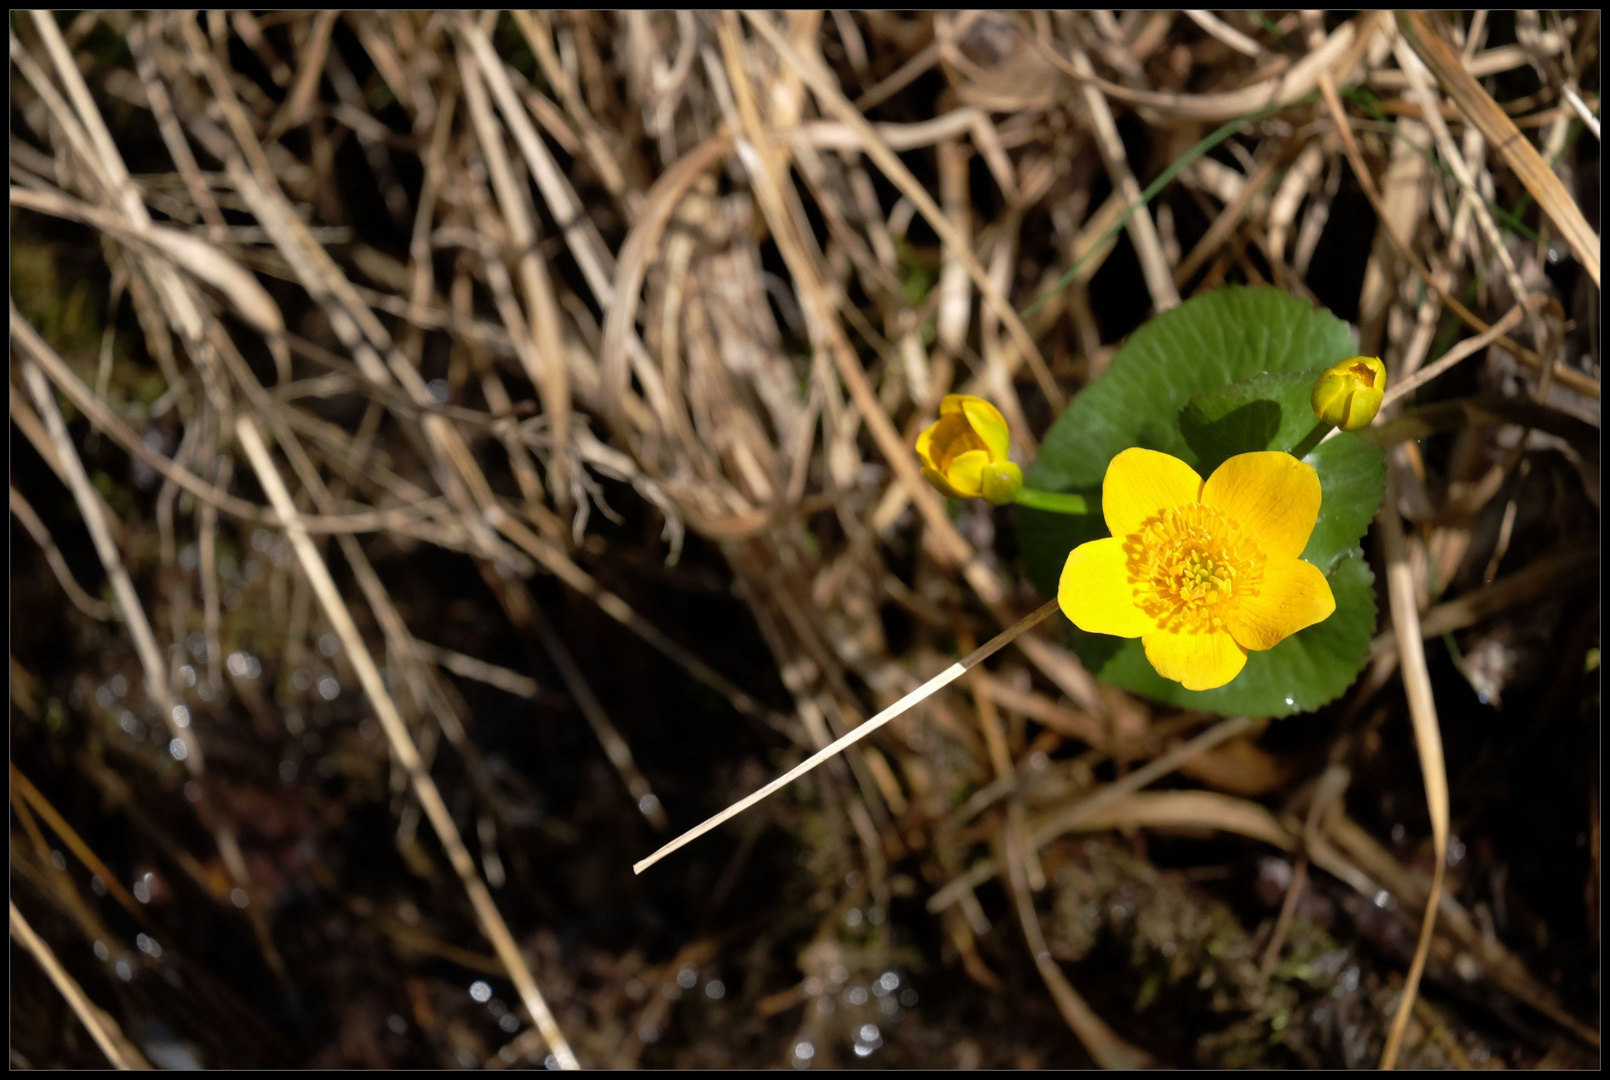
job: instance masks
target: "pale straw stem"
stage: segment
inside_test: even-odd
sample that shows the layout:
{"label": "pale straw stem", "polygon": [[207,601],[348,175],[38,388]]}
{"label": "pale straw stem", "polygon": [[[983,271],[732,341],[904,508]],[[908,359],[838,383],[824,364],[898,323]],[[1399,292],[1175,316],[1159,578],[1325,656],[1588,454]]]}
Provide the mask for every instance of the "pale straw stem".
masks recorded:
{"label": "pale straw stem", "polygon": [[664,845],[648,857],[634,864],[634,873],[639,874],[662,858],[717,827],[784,787],[904,713],[958,678],[1019,636],[1051,615],[1058,607],[1054,599],[1045,604],[896,702],[760,789]]}

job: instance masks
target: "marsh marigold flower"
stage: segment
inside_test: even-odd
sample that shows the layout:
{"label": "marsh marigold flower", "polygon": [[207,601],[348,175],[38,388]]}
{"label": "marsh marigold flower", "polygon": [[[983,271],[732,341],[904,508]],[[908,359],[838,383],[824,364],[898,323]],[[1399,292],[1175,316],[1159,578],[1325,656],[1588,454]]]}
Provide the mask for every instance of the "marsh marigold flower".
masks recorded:
{"label": "marsh marigold flower", "polygon": [[939,420],[919,434],[915,448],[923,464],[922,474],[930,484],[951,498],[984,498],[996,506],[1012,502],[1023,482],[1021,467],[1008,459],[1009,430],[1002,414],[989,401],[970,395],[947,395],[941,402]]}
{"label": "marsh marigold flower", "polygon": [[1083,631],[1141,639],[1148,659],[1159,674],[1195,691],[1223,686],[1241,673],[1249,650],[1268,650],[1295,632],[1328,618],[1336,607],[1329,584],[1318,568],[1299,559],[1317,520],[1322,488],[1314,468],[1283,452],[1240,454],[1225,461],[1205,482],[1186,462],[1156,451],[1134,448],[1119,453],[1108,466],[1103,488],[1103,513],[1112,537],[1080,545],[1070,553],[1060,580],[1058,600],[1063,613]]}
{"label": "marsh marigold flower", "polygon": [[1346,431],[1355,431],[1368,426],[1379,410],[1385,393],[1387,377],[1383,362],[1378,358],[1358,355],[1328,369],[1317,379],[1311,395],[1311,405],[1316,415],[1321,421]]}

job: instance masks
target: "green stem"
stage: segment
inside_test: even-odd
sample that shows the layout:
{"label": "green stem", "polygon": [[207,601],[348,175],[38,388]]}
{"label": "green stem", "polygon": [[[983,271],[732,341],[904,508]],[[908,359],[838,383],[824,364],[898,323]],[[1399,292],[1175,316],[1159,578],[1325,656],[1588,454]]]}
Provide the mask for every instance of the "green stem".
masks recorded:
{"label": "green stem", "polygon": [[1088,502],[1084,496],[1068,493],[1046,492],[1025,487],[1019,489],[1014,500],[1017,504],[1050,512],[1078,515],[1090,514],[1091,510]]}
{"label": "green stem", "polygon": [[1332,429],[1333,425],[1320,420],[1310,432],[1291,449],[1290,454],[1301,461],[1319,444]]}

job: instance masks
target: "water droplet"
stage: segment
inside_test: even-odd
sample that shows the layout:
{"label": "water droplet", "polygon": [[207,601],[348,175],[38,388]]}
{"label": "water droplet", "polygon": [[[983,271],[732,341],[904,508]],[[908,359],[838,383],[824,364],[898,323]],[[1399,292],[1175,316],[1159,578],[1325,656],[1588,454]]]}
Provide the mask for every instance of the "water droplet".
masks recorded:
{"label": "water droplet", "polygon": [[815,1051],[814,1045],[808,1041],[803,1040],[795,1044],[794,1051],[794,1056],[799,1059],[805,1060],[809,1060],[814,1057]]}
{"label": "water droplet", "polygon": [[298,766],[295,761],[287,759],[281,762],[278,769],[279,775],[282,781],[287,784],[293,783],[296,779],[298,774]]}
{"label": "water droplet", "polygon": [[104,941],[96,940],[93,946],[94,953],[97,958],[104,962],[109,958],[109,950]]}
{"label": "water droplet", "polygon": [[492,989],[488,983],[483,980],[477,980],[468,988],[471,998],[478,1003],[484,1003],[490,1000],[492,993]]}
{"label": "water droplet", "polygon": [[127,680],[123,675],[119,674],[113,676],[110,682],[110,689],[115,696],[120,698],[127,692],[128,686]]}
{"label": "water droplet", "polygon": [[231,890],[230,898],[233,904],[238,908],[243,909],[247,907],[249,902],[249,896],[243,888],[237,887]]}
{"label": "water droplet", "polygon": [[638,802],[638,808],[645,816],[652,814],[659,809],[660,802],[654,794],[650,793],[643,796]]}
{"label": "water droplet", "polygon": [[177,738],[173,738],[169,744],[169,751],[172,757],[179,761],[184,761],[188,756],[188,749],[184,742]]}
{"label": "water droplet", "polygon": [[321,697],[327,701],[334,700],[340,693],[340,682],[332,676],[326,675],[319,679],[317,688]]}
{"label": "water droplet", "polygon": [[900,984],[900,978],[897,973],[891,970],[881,975],[878,981],[879,985],[886,991],[892,991],[899,988]]}
{"label": "water droplet", "polygon": [[720,1000],[725,996],[726,990],[724,984],[719,980],[712,980],[705,986],[705,992],[708,998],[712,1000]]}
{"label": "water droplet", "polygon": [[1391,896],[1387,890],[1381,889],[1374,895],[1373,902],[1376,907],[1384,909],[1390,906],[1392,900]]}
{"label": "water droplet", "polygon": [[691,967],[684,967],[676,974],[676,981],[679,986],[684,989],[692,989],[697,983],[697,973],[695,969]]}
{"label": "water droplet", "polygon": [[498,1024],[499,1028],[506,1033],[511,1034],[515,1033],[520,1028],[520,1019],[513,1013],[507,1013],[498,1019]]}
{"label": "water droplet", "polygon": [[[174,705],[172,712],[173,724],[180,729],[189,728],[191,720],[190,713],[187,707],[183,705]],[[191,671],[193,681],[194,673],[193,669],[187,669]]]}
{"label": "water droplet", "polygon": [[133,971],[127,960],[123,959],[119,959],[116,963],[115,968],[117,975],[125,982],[132,980]]}
{"label": "water droplet", "polygon": [[877,1024],[868,1023],[861,1026],[858,1033],[861,1040],[870,1043],[877,1041],[882,1037]]}
{"label": "water droplet", "polygon": [[387,1028],[393,1033],[400,1036],[405,1034],[407,1030],[407,1021],[399,1014],[394,1013],[388,1016],[386,1023]]}
{"label": "water droplet", "polygon": [[339,641],[333,633],[326,633],[318,639],[317,646],[320,653],[327,658],[335,655],[339,648]]}
{"label": "water droplet", "polygon": [[67,862],[64,855],[61,851],[53,849],[50,853],[50,860],[53,866],[58,870],[65,870],[67,866]]}
{"label": "water droplet", "polygon": [[857,908],[851,908],[846,914],[844,918],[846,926],[851,927],[856,927],[860,925],[863,919],[862,912]]}
{"label": "water droplet", "polygon": [[1294,698],[1288,696],[1284,700],[1285,705],[1289,707],[1295,707],[1295,702]]}
{"label": "water droplet", "polygon": [[139,933],[136,938],[136,946],[143,952],[155,958],[161,958],[162,950],[160,946],[155,940],[144,933]]}
{"label": "water droplet", "polygon": [[433,400],[438,404],[444,404],[449,400],[450,387],[446,380],[438,378],[429,381],[427,388]]}
{"label": "water droplet", "polygon": [[919,1002],[919,996],[914,988],[908,988],[900,993],[900,1004],[907,1008],[912,1008]]}
{"label": "water droplet", "polygon": [[866,1003],[869,996],[866,988],[857,986],[850,989],[846,995],[847,1000],[853,1005],[862,1005]]}

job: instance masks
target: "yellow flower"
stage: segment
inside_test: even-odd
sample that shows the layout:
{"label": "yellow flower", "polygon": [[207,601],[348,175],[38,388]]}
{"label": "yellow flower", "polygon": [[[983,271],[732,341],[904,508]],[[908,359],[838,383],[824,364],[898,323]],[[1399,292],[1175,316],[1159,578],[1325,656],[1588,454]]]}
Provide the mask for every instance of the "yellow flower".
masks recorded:
{"label": "yellow flower", "polygon": [[1324,422],[1346,431],[1355,431],[1368,426],[1380,408],[1385,392],[1387,377],[1383,362],[1377,357],[1357,356],[1342,362],[1324,371],[1316,382],[1311,395],[1311,405],[1317,417]]}
{"label": "yellow flower", "polygon": [[952,498],[985,498],[996,506],[1012,502],[1023,482],[1021,468],[1008,459],[1009,430],[1002,414],[989,402],[971,395],[947,395],[940,404],[940,418],[917,437],[916,450],[923,463],[922,473],[931,485]]}
{"label": "yellow flower", "polygon": [[1241,672],[1249,650],[1268,650],[1295,632],[1328,618],[1336,607],[1329,584],[1318,568],[1299,559],[1315,525],[1322,495],[1315,469],[1283,452],[1240,454],[1225,461],[1205,482],[1183,461],[1156,451],[1133,448],[1118,454],[1108,466],[1103,489],[1103,513],[1112,537],[1080,545],[1069,554],[1060,582],[1057,601],[1069,620],[1084,631],[1141,639],[1148,659],[1159,674],[1195,691],[1224,686]]}

